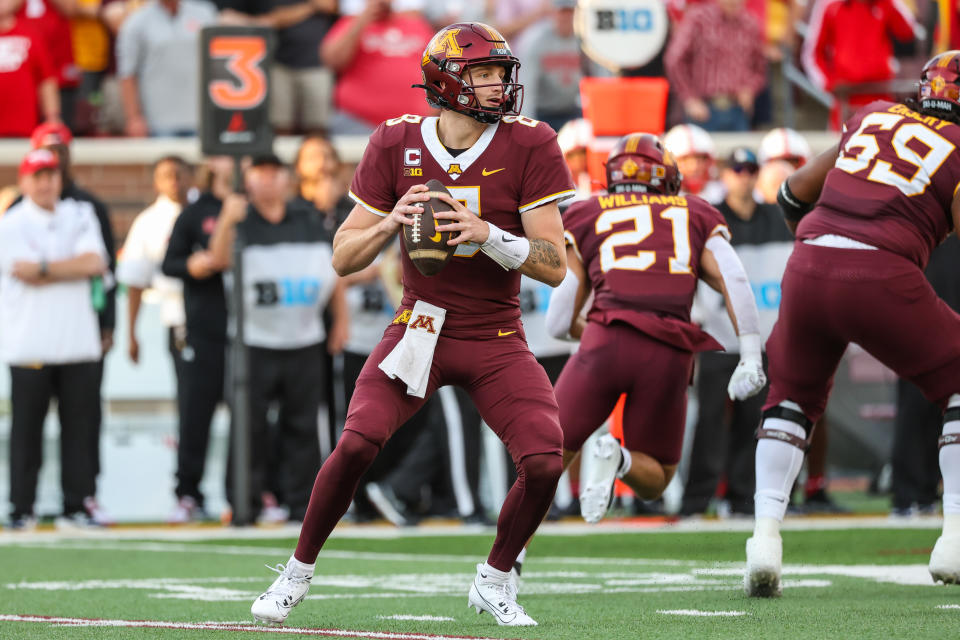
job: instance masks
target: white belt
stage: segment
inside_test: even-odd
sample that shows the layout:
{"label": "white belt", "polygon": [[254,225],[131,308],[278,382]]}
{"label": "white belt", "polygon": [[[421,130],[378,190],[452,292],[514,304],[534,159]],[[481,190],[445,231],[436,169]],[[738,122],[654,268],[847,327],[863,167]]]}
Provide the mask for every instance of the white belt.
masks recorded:
{"label": "white belt", "polygon": [[851,239],[847,237],[833,234],[827,234],[801,241],[805,244],[817,246],[847,249],[877,250],[877,247]]}

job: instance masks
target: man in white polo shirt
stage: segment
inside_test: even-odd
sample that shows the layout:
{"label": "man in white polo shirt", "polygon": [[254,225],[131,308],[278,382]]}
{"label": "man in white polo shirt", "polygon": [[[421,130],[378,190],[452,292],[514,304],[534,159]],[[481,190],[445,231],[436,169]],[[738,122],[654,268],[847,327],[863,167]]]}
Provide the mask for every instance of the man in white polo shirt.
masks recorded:
{"label": "man in white polo shirt", "polygon": [[51,397],[57,397],[61,429],[61,477],[65,517],[77,521],[90,519],[87,503],[94,503],[96,465],[85,444],[97,426],[99,394],[96,368],[101,355],[100,331],[91,296],[90,278],[103,273],[106,267],[106,252],[92,205],[74,200],[58,200],[62,186],[57,157],[47,149],[29,151],[19,167],[19,185],[24,197],[0,218],[0,362],[10,365],[12,417],[10,452],[11,528],[28,528],[35,524],[33,509],[42,454],[43,425]]}

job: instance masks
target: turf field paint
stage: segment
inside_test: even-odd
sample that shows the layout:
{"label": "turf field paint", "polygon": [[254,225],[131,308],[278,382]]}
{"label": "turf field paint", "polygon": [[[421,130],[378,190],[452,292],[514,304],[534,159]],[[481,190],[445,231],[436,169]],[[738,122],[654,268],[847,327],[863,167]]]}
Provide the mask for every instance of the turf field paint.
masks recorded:
{"label": "turf field paint", "polygon": [[378,619],[412,621],[455,621],[455,618],[441,616],[421,615],[397,614],[396,615],[384,616],[383,615],[377,616]]}
{"label": "turf field paint", "polygon": [[678,609],[676,610],[657,610],[657,613],[667,615],[697,616],[700,617],[735,617],[749,615],[746,611],[705,611],[690,609]]}
{"label": "turf field paint", "polygon": [[479,636],[470,636],[353,630],[260,626],[252,624],[239,624],[208,622],[202,623],[150,620],[121,620],[0,614],[0,622],[15,622],[36,623],[72,627],[111,627],[165,629],[207,631],[213,630],[243,632],[348,638],[356,638],[366,640],[495,640]]}

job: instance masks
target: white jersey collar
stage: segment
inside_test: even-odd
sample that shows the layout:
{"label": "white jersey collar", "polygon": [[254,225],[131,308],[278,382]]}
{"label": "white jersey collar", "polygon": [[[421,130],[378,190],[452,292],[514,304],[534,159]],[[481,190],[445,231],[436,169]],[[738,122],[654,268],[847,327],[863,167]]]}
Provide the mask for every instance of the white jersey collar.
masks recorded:
{"label": "white jersey collar", "polygon": [[[439,139],[438,130],[438,116],[424,118],[421,124],[421,135],[428,152],[447,173],[451,179],[455,180],[473,164],[487,148],[492,140],[499,126],[499,121],[487,127],[478,140],[468,149],[457,156],[452,156]],[[458,165],[460,172],[450,172],[451,165]]]}

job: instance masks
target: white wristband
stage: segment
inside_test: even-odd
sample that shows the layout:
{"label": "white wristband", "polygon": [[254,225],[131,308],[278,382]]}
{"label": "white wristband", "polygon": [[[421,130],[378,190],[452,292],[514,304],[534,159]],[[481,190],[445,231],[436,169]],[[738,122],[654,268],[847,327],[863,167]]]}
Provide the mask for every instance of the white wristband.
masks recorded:
{"label": "white wristband", "polygon": [[529,254],[530,248],[529,240],[523,237],[517,236],[503,230],[491,223],[487,222],[489,229],[488,239],[481,246],[481,250],[493,260],[508,270],[517,269],[525,262]]}
{"label": "white wristband", "polygon": [[754,333],[750,333],[739,336],[740,356],[741,360],[753,360],[762,361],[762,340],[760,334]]}

